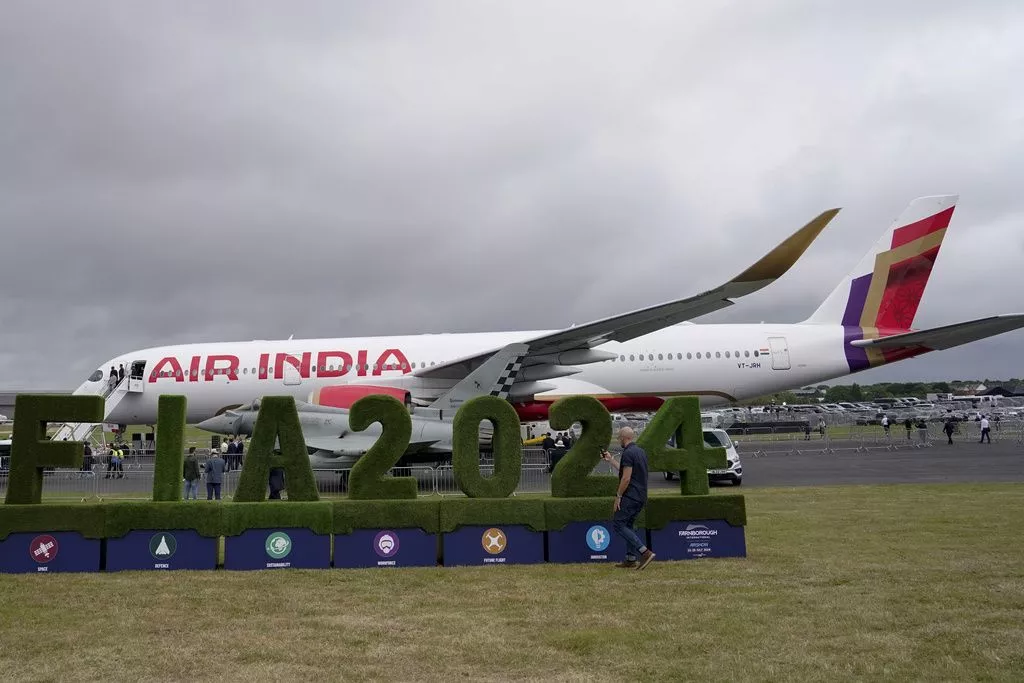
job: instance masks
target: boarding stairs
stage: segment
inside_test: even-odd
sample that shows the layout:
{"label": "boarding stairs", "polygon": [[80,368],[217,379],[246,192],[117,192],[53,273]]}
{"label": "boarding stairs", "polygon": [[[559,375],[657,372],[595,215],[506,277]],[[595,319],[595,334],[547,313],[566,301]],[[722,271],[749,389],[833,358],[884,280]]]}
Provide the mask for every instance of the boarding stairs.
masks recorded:
{"label": "boarding stairs", "polygon": [[[53,437],[51,441],[85,441],[94,429],[103,423],[66,423],[61,426]],[[121,401],[130,393],[135,393],[129,389],[129,378],[127,377],[116,384],[107,388],[102,395],[105,399],[104,418],[108,417]]]}

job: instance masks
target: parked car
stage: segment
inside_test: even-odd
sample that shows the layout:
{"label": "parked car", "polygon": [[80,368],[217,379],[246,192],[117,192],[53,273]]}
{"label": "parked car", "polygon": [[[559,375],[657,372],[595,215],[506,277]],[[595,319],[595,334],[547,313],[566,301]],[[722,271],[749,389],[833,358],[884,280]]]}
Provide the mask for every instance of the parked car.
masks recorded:
{"label": "parked car", "polygon": [[[722,447],[726,449],[727,464],[725,468],[708,470],[709,483],[726,481],[735,486],[741,486],[743,470],[739,454],[736,450],[735,444],[724,430],[718,429],[704,429],[703,433],[704,445],[710,448]],[[675,478],[677,472],[664,472],[665,480],[671,480]]]}

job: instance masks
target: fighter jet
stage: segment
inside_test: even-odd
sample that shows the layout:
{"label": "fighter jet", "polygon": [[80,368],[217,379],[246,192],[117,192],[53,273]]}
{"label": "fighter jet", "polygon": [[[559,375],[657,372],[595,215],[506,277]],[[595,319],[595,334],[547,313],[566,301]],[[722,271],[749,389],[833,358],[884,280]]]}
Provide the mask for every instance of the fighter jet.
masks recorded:
{"label": "fighter jet", "polygon": [[[480,395],[491,395],[505,399],[521,367],[522,359],[529,352],[528,344],[509,344],[427,407],[411,407],[412,433],[406,452],[397,465],[404,466],[415,463],[438,463],[450,460],[452,447],[452,422],[458,407],[468,400]],[[360,433],[351,429],[348,409],[296,401],[299,420],[313,469],[348,469],[375,444],[383,428],[376,422]],[[261,401],[256,399],[248,404],[200,422],[196,426],[206,431],[228,435],[253,435]],[[481,443],[484,448],[489,444],[492,432],[490,424],[484,421],[480,429]]]}

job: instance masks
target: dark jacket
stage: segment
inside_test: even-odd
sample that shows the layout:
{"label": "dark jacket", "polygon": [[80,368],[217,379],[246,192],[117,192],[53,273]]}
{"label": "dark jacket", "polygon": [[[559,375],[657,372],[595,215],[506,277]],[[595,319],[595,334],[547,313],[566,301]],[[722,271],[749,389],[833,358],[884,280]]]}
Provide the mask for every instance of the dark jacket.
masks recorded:
{"label": "dark jacket", "polygon": [[198,461],[194,454],[186,456],[183,467],[183,478],[188,481],[194,481],[200,479],[200,473]]}
{"label": "dark jacket", "polygon": [[271,468],[269,472],[269,477],[270,499],[280,499],[280,492],[285,489],[285,472],[283,468]]}

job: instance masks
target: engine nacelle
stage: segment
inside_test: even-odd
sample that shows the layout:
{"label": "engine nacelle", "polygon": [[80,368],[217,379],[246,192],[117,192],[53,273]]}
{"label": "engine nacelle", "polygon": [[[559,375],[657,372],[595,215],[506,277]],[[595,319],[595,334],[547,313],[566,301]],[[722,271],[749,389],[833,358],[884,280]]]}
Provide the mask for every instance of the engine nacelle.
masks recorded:
{"label": "engine nacelle", "polygon": [[[606,397],[597,399],[611,412],[623,412],[627,411],[640,412],[656,412],[664,402],[662,398],[651,396],[636,396],[634,397]],[[512,403],[521,421],[528,422],[547,420],[550,402],[535,401],[527,403]]]}
{"label": "engine nacelle", "polygon": [[371,395],[389,395],[400,401],[408,407],[412,405],[411,393],[407,389],[392,387],[355,384],[322,387],[311,393],[309,402],[314,405],[346,409],[350,409],[353,404],[361,398]]}

